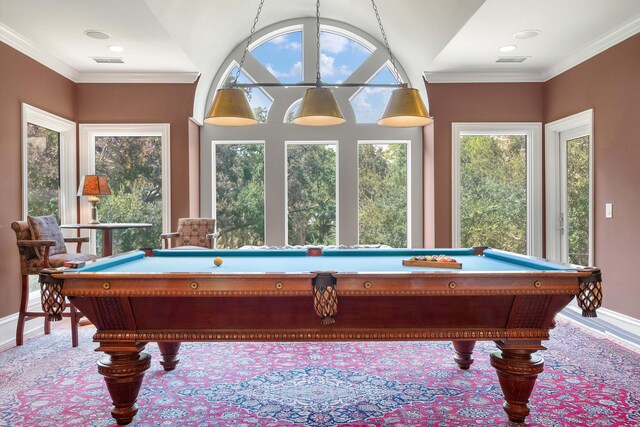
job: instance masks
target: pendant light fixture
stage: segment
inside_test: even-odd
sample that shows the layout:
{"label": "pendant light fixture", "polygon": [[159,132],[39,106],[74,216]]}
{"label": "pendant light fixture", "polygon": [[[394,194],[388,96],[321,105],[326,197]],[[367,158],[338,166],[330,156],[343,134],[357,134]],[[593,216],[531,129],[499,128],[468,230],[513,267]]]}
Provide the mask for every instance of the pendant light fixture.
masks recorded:
{"label": "pendant light fixture", "polygon": [[238,86],[238,79],[242,70],[247,53],[265,0],[261,0],[258,7],[251,30],[245,46],[241,60],[230,88],[221,88],[217,90],[213,100],[211,108],[207,116],[204,120],[204,123],[222,126],[247,126],[256,125],[258,121],[247,97],[245,90]]}
{"label": "pendant light fixture", "polygon": [[[377,123],[382,126],[391,127],[413,127],[429,125],[432,121],[417,89],[409,87],[408,83],[386,84],[358,83],[336,83],[326,84],[322,82],[320,71],[320,0],[316,0],[316,83],[237,83],[265,0],[261,0],[239,65],[235,77],[228,88],[223,88],[216,91],[210,111],[204,121],[205,123],[223,126],[244,126],[257,124],[257,120],[248,100],[244,89],[258,87],[307,87],[297,115],[292,122],[298,125],[313,126],[325,126],[336,125],[346,122],[331,88],[352,87],[380,87],[393,88],[389,101],[382,116]],[[376,16],[394,76],[398,82],[403,82],[400,75],[376,6],[375,0],[370,0]]]}
{"label": "pendant light fixture", "polygon": [[326,126],[342,124],[345,120],[331,88],[323,87],[321,80],[320,67],[320,0],[316,0],[316,86],[306,90],[296,117],[293,119],[293,123],[298,125],[313,126]]}
{"label": "pendant light fixture", "polygon": [[[409,88],[408,83],[402,83],[399,88],[393,91],[381,118],[377,123],[382,126],[389,127],[412,127],[425,126],[433,121],[428,112],[421,98],[418,90],[414,88]],[[371,0],[373,8],[389,58],[397,81],[402,81],[395,62],[395,58],[392,52],[376,5],[375,0]]]}

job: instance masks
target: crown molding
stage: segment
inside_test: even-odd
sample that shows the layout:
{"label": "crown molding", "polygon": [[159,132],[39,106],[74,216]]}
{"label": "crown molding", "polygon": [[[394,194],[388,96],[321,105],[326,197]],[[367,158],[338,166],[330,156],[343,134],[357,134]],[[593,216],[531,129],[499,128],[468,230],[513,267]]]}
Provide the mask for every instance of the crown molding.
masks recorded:
{"label": "crown molding", "polygon": [[0,22],[0,41],[1,41],[59,74],[75,82],[79,76],[79,72],[37,46],[32,42]]}
{"label": "crown molding", "polygon": [[114,73],[92,72],[79,72],[65,63],[54,57],[24,37],[0,22],[0,41],[6,44],[59,74],[76,83],[188,83],[190,84],[196,81],[200,73],[196,72],[122,72]]}
{"label": "crown molding", "polygon": [[464,73],[432,72],[424,72],[423,76],[428,83],[494,83],[517,82],[544,82],[544,76],[540,73],[516,73],[494,72]]}
{"label": "crown molding", "polygon": [[634,35],[640,32],[640,15],[638,15],[628,22],[611,31],[596,41],[556,64],[548,68],[544,74],[546,81],[572,68]]}
{"label": "crown molding", "polygon": [[196,72],[124,72],[112,73],[87,72],[79,73],[75,83],[190,83],[194,83],[201,73]]}

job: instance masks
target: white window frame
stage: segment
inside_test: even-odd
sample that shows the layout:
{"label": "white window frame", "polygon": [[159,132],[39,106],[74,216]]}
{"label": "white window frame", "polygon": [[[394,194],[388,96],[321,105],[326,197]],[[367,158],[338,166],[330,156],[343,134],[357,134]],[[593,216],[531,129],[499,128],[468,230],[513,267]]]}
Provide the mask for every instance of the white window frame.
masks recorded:
{"label": "white window frame", "polygon": [[[28,214],[28,123],[43,127],[59,133],[60,183],[60,220],[62,224],[77,222],[76,197],[77,186],[76,177],[76,123],[22,102],[21,106],[22,176],[22,217],[26,221]],[[29,292],[29,310],[33,310],[40,301],[40,290]],[[63,230],[63,234],[68,236],[72,235],[70,230]]]}
{"label": "white window frame", "polygon": [[560,170],[561,166],[560,149],[561,133],[585,126],[589,137],[589,230],[589,262],[592,266],[594,262],[594,245],[593,202],[594,174],[593,168],[594,148],[593,125],[594,115],[593,108],[585,111],[545,124],[545,183],[546,219],[546,258],[558,261],[562,259],[562,234],[557,232],[560,226],[558,215],[562,206],[561,197],[561,187],[562,183]]}
{"label": "white window frame", "polygon": [[60,135],[59,145],[60,167],[60,223],[76,223],[76,193],[77,189],[76,174],[76,123],[32,106],[23,102],[21,106],[22,114],[22,216],[26,220],[28,213],[28,166],[27,162],[28,130],[27,122],[58,132]]}
{"label": "white window frame", "polygon": [[487,123],[452,123],[452,247],[461,247],[460,202],[460,151],[461,137],[469,135],[525,135],[527,139],[526,155],[527,173],[527,255],[542,257],[542,145],[541,141],[542,129],[542,123],[526,122],[519,123],[511,122]]}
{"label": "white window frame", "polygon": [[[128,124],[79,124],[80,142],[80,163],[79,168],[80,176],[95,173],[95,138],[102,136],[159,136],[161,140],[162,208],[162,226],[163,232],[169,232],[171,228],[171,193],[170,160],[170,124]],[[91,217],[89,204],[80,202],[80,214],[81,222],[87,223]],[[95,232],[90,232],[90,245],[92,253],[96,253],[95,243],[96,245]]]}

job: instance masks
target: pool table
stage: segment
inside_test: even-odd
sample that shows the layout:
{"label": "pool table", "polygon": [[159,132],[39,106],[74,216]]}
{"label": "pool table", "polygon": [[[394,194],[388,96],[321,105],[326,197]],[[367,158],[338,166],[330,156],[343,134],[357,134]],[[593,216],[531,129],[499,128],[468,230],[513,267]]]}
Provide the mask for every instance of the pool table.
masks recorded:
{"label": "pool table", "polygon": [[[181,341],[284,341],[451,340],[455,351],[454,359],[461,369],[468,369],[473,362],[472,353],[476,340],[488,340],[496,342],[497,349],[490,357],[505,398],[503,407],[512,422],[522,422],[529,413],[528,402],[537,377],[543,370],[543,360],[535,351],[546,349],[540,343],[548,339],[555,315],[575,297],[585,316],[594,316],[602,298],[601,277],[599,269],[559,263],[482,247],[463,249],[382,249],[144,250],[101,259],[80,268],[49,269],[41,273],[43,307],[53,320],[58,318],[66,297],[98,328],[93,339],[104,354],[98,362],[98,370],[104,377],[113,402],[112,415],[120,426],[130,423],[137,412],[136,399],[151,358],[143,349],[148,342],[158,342],[164,370],[176,368]],[[449,256],[462,264],[461,268],[404,266],[402,260],[435,254]],[[222,257],[220,267],[213,264],[214,257]]]}

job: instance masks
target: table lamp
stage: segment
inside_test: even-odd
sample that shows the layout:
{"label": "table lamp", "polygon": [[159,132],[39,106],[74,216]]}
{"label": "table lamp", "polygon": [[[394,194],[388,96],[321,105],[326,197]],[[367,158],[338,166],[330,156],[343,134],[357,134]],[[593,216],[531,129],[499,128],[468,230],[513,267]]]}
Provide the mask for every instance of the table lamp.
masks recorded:
{"label": "table lamp", "polygon": [[91,217],[90,224],[98,224],[99,222],[97,218],[97,204],[100,200],[98,196],[110,195],[111,193],[106,176],[98,175],[84,175],[78,189],[77,196],[89,196],[88,201],[90,203],[91,211]]}

